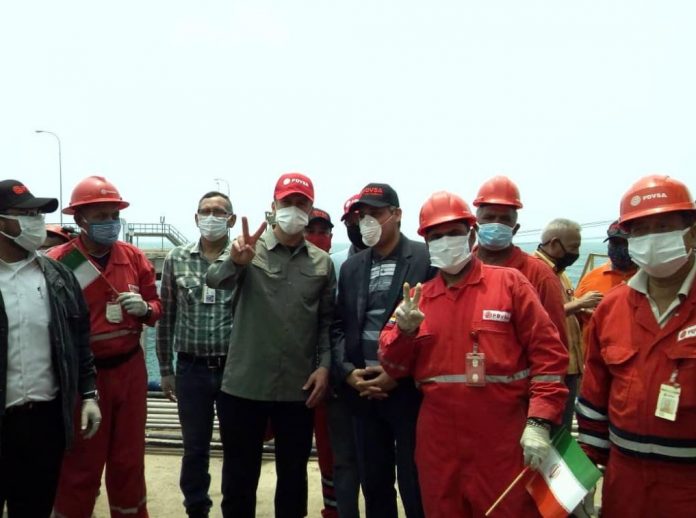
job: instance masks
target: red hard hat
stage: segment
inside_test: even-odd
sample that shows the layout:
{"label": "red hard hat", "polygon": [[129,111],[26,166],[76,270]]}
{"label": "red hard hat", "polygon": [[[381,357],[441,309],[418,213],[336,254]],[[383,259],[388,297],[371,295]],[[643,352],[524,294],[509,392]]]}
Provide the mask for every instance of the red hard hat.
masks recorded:
{"label": "red hard hat", "polygon": [[91,176],[80,181],[72,191],[70,205],[63,210],[63,214],[74,214],[76,208],[90,204],[101,203],[119,203],[119,210],[128,207],[130,204],[122,199],[119,192],[115,186],[103,177],[99,176]]}
{"label": "red hard hat", "polygon": [[464,220],[471,226],[476,223],[476,218],[471,212],[469,207],[462,197],[442,190],[431,195],[426,201],[420,210],[418,234],[424,236],[427,229],[436,225],[448,222],[455,221]]}
{"label": "red hard hat", "polygon": [[483,204],[491,204],[512,206],[521,209],[523,205],[520,200],[520,195],[517,187],[507,176],[495,176],[482,185],[473,203],[476,208]]}
{"label": "red hard hat", "polygon": [[620,223],[622,224],[635,219],[656,214],[678,211],[696,211],[696,204],[685,184],[668,176],[658,175],[650,175],[640,179],[623,195],[620,205]]}
{"label": "red hard hat", "polygon": [[49,224],[45,226],[47,233],[53,234],[65,240],[66,242],[71,240],[72,238],[71,234],[66,231],[61,225],[57,224]]}

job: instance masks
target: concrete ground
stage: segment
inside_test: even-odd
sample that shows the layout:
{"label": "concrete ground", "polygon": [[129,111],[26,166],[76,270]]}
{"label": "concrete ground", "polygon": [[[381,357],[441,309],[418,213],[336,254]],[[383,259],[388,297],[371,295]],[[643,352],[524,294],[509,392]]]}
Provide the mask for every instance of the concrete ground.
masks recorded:
{"label": "concrete ground", "polygon": [[[147,453],[146,458],[146,478],[148,486],[148,510],[151,518],[174,518],[186,516],[182,503],[183,499],[178,484],[180,464],[180,456],[176,454],[157,454]],[[264,458],[257,496],[257,518],[274,518],[273,500],[275,484],[275,466],[272,458]],[[318,465],[315,459],[311,459],[308,466],[309,497],[308,506],[308,517],[320,518],[323,503]],[[214,456],[211,460],[210,471],[212,480],[210,494],[213,501],[213,508],[209,518],[222,518],[220,509],[221,493],[220,488],[222,459]],[[94,513],[94,518],[109,518],[108,503],[103,484],[102,493],[97,502]]]}

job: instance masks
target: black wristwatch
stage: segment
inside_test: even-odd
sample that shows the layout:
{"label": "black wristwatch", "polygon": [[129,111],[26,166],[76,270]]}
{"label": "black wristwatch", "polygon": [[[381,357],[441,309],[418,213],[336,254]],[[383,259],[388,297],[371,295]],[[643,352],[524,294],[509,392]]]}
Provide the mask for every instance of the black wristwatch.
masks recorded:
{"label": "black wristwatch", "polygon": [[527,418],[526,425],[533,426],[546,429],[546,430],[550,430],[552,423],[546,419],[534,417]]}
{"label": "black wristwatch", "polygon": [[142,320],[146,321],[149,320],[152,315],[152,311],[153,311],[151,306],[148,302],[147,304],[147,310],[145,314],[142,318]]}

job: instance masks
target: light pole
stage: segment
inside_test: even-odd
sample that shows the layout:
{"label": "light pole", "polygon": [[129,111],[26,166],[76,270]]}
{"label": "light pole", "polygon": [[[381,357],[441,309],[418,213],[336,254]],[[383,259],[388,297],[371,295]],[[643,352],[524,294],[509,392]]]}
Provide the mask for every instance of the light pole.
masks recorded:
{"label": "light pole", "polygon": [[226,179],[222,178],[214,178],[215,183],[216,181],[217,190],[220,191],[220,182],[224,182],[226,186],[227,194],[229,197],[230,193],[230,188],[229,183]]}
{"label": "light pole", "polygon": [[56,138],[58,145],[58,151],[59,173],[59,211],[60,223],[62,227],[63,221],[63,215],[62,211],[63,207],[62,188],[62,152],[61,143],[60,139],[56,133],[50,131],[42,130],[35,130],[36,133],[43,133],[51,135]]}

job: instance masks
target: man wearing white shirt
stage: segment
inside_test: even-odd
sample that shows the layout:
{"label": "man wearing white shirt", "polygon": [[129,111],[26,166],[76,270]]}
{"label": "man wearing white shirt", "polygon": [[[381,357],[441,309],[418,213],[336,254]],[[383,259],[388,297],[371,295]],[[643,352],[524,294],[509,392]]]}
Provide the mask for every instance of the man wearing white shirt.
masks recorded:
{"label": "man wearing white shirt", "polygon": [[35,253],[46,238],[44,213],[56,211],[58,203],[54,198],[35,198],[23,184],[14,180],[0,181],[0,517],[6,503],[10,518],[38,518],[50,516],[64,449],[72,442],[72,426],[77,393],[82,397],[80,418],[83,436],[91,437],[99,426],[100,414],[96,399],[94,365],[89,346],[89,317],[79,284],[70,270],[62,264]]}

